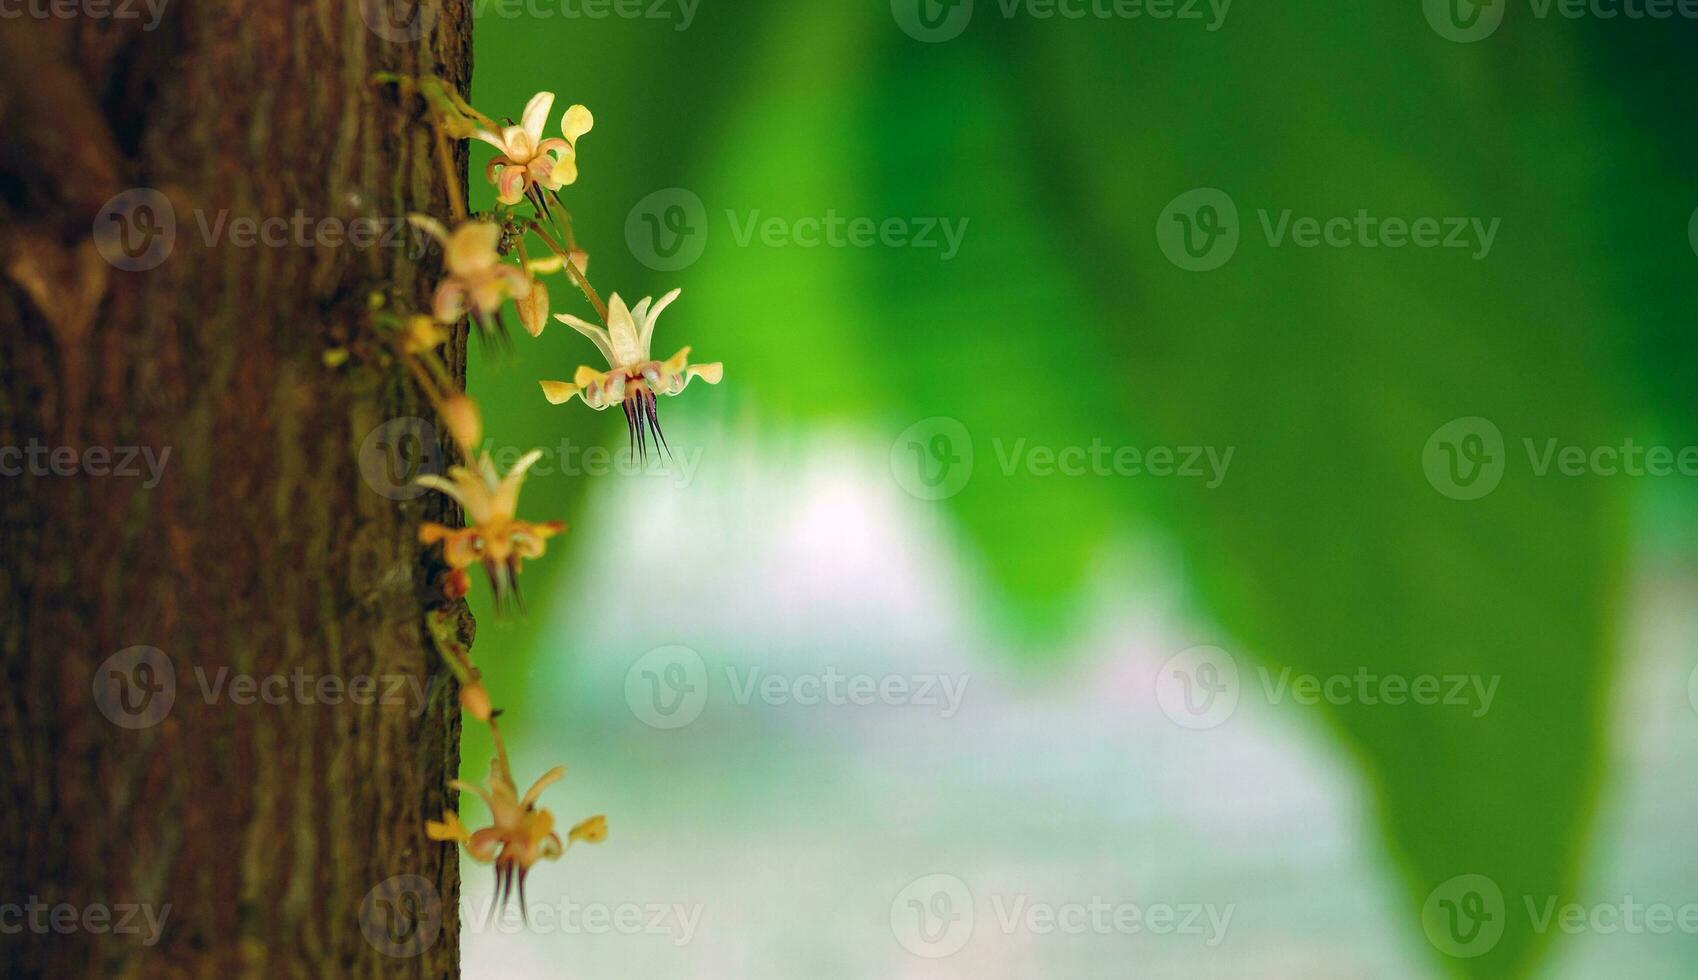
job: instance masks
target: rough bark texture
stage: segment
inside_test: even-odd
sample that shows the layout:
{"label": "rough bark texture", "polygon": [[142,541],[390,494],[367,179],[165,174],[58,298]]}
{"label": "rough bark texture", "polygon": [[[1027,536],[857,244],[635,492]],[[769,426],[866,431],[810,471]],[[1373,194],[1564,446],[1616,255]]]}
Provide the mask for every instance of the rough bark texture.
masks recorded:
{"label": "rough bark texture", "polygon": [[[424,0],[428,32],[410,39],[411,0],[171,0],[151,31],[148,3],[83,4],[81,15],[0,19],[0,447],[142,447],[170,453],[156,487],[143,475],[55,475],[11,454],[0,459],[0,665],[0,962],[7,977],[441,977],[457,975],[457,864],[452,850],[423,838],[422,821],[443,811],[460,732],[454,689],[423,628],[431,571],[415,537],[420,520],[441,517],[436,499],[390,500],[363,480],[357,457],[367,435],[390,418],[428,414],[399,366],[381,363],[358,339],[370,290],[388,283],[399,295],[422,300],[438,258],[416,261],[394,244],[235,244],[238,218],[395,219],[412,210],[446,215],[446,193],[418,101],[370,83],[372,72],[437,73],[464,88],[470,76],[470,14],[463,0]],[[144,272],[112,268],[90,242],[98,211],[118,192],[137,186],[164,192],[176,216],[176,245],[162,265]],[[158,723],[130,729],[109,719],[113,690],[146,715],[166,679],[108,659],[136,645],[162,650],[176,695]],[[441,932],[422,951],[405,916],[428,913],[439,900]],[[434,894],[376,893],[372,889],[396,875],[422,875]],[[164,928],[152,946],[144,913],[117,932],[129,906],[149,906]],[[353,704],[358,677],[377,677],[376,704]],[[325,353],[350,344],[350,362],[329,368]],[[463,370],[464,334],[450,345],[452,369]],[[253,693],[239,677],[285,677]],[[140,19],[88,14],[131,6]],[[404,704],[381,703],[399,682]]]}

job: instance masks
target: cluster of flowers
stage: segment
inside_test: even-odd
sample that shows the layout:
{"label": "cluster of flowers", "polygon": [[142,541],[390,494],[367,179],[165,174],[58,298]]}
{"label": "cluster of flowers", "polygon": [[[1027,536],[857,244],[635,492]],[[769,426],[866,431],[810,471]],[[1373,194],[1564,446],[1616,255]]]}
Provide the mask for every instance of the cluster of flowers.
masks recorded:
{"label": "cluster of flowers", "polygon": [[[469,568],[484,567],[500,610],[519,603],[518,576],[524,561],[543,555],[548,539],[566,530],[563,522],[528,522],[517,518],[520,489],[540,450],[524,456],[504,475],[478,446],[482,435],[481,413],[450,375],[438,351],[449,338],[448,328],[469,317],[486,343],[509,344],[502,313],[510,301],[527,333],[539,337],[550,318],[550,296],[544,277],[562,272],[600,317],[600,325],[566,313],[553,316],[590,340],[607,361],[607,371],[580,365],[572,382],[541,381],[542,394],[553,405],[577,398],[595,411],[621,405],[632,441],[646,456],[650,434],[664,448],[655,398],[680,393],[697,377],[716,385],[723,376],[722,364],[691,365],[688,346],[664,361],[650,357],[653,326],[680,291],[629,306],[615,293],[605,304],[587,279],[588,256],[577,245],[561,191],[578,180],[577,144],[594,126],[590,110],[574,104],[560,118],[561,137],[544,138],[554,101],[552,92],[532,97],[517,123],[499,123],[477,111],[441,79],[382,75],[376,80],[422,96],[429,112],[454,211],[452,227],[423,214],[408,219],[442,245],[446,274],[435,290],[429,314],[381,315],[376,319],[438,413],[468,464],[454,467],[443,477],[425,475],[417,482],[452,498],[464,510],[467,526],[459,529],[429,522],[420,529],[422,543],[442,546],[447,598],[458,599],[470,589]],[[511,773],[498,721],[468,649],[457,639],[448,612],[437,611],[429,622],[437,647],[461,683],[461,704],[468,714],[491,727],[495,750],[486,787],[454,780],[452,788],[478,795],[490,809],[493,825],[473,832],[451,810],[425,828],[432,840],[458,843],[474,860],[496,866],[496,908],[503,908],[516,890],[523,911],[525,877],[537,861],[558,859],[573,842],[601,842],[607,834],[605,817],[595,816],[570,828],[563,843],[549,811],[537,805],[541,791],[564,775],[564,766],[550,770],[521,797]],[[496,189],[499,205],[487,216],[470,216],[459,194],[448,141],[479,140],[497,149],[484,174]],[[549,254],[534,260],[526,250],[530,237],[544,243]]]}

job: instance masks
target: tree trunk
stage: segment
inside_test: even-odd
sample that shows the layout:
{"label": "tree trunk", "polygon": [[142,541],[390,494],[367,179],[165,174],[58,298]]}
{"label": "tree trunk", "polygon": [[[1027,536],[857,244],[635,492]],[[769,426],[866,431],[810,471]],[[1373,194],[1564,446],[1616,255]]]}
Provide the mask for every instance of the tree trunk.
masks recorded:
{"label": "tree trunk", "polygon": [[[424,628],[431,577],[416,531],[442,504],[386,485],[383,455],[406,426],[375,432],[389,419],[429,415],[401,367],[381,358],[364,319],[374,289],[421,304],[437,266],[396,223],[410,210],[446,215],[447,192],[418,100],[370,81],[374,71],[441,75],[464,90],[470,75],[470,14],[463,0],[428,0],[419,21],[410,0],[118,0],[81,3],[71,18],[42,3],[0,23],[0,537],[1,738],[0,963],[16,977],[444,977],[458,974],[458,865],[453,849],[425,840],[423,822],[443,812],[460,733],[455,689]],[[451,370],[463,372],[465,334],[449,346]]]}

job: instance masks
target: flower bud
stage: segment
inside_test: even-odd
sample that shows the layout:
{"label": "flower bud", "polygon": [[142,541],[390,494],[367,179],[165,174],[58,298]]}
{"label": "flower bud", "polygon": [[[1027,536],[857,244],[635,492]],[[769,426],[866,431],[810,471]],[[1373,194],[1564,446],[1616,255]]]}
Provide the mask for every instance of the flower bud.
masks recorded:
{"label": "flower bud", "polygon": [[463,394],[457,394],[448,398],[439,408],[439,413],[450,433],[465,454],[470,456],[481,439],[482,429],[481,415],[476,404],[470,397]]}
{"label": "flower bud", "polygon": [[479,721],[488,722],[492,714],[491,700],[481,682],[474,682],[461,688],[459,694],[460,703],[465,711]]}
{"label": "flower bud", "polygon": [[550,301],[548,290],[541,282],[533,280],[528,294],[515,300],[521,323],[530,335],[534,337],[540,336],[548,320]]}

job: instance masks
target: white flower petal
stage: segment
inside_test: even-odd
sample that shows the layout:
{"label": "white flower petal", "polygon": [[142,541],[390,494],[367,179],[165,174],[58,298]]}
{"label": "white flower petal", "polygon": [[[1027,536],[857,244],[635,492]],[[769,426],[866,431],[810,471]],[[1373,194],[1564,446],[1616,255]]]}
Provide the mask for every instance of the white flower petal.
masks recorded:
{"label": "white flower petal", "polygon": [[520,802],[521,807],[527,809],[533,805],[548,786],[564,777],[567,767],[560,765],[550,770],[537,780],[527,792]]}
{"label": "white flower petal", "polygon": [[451,482],[439,476],[426,474],[417,477],[414,482],[418,486],[439,491],[452,499],[463,508],[467,508],[467,503],[458,486]]}
{"label": "white flower petal", "polygon": [[652,336],[654,327],[659,317],[681,294],[681,288],[675,288],[663,296],[653,307],[649,312],[643,326],[640,342],[645,351],[652,349]]}
{"label": "white flower petal", "polygon": [[612,364],[616,367],[629,367],[647,359],[647,350],[641,344],[636,322],[627,306],[618,294],[614,294],[609,301],[608,312],[608,332],[613,351],[618,360]]}
{"label": "white flower petal", "polygon": [[614,367],[614,354],[609,337],[604,329],[570,314],[556,314],[555,319],[568,325],[592,341],[607,360],[610,367]]}
{"label": "white flower petal", "polygon": [[532,146],[540,143],[555,97],[553,92],[539,92],[528,103],[522,116],[521,127],[529,135]]}
{"label": "white flower petal", "polygon": [[450,235],[443,224],[435,218],[424,214],[413,213],[407,216],[408,223],[432,236],[440,242],[446,244]]}
{"label": "white flower petal", "polygon": [[507,149],[505,141],[501,135],[486,130],[480,129],[473,133],[473,138],[485,142],[505,154]]}
{"label": "white flower petal", "polygon": [[510,519],[516,515],[518,496],[527,472],[543,456],[543,450],[537,449],[525,455],[518,461],[501,481],[492,501],[492,509],[497,515]]}

